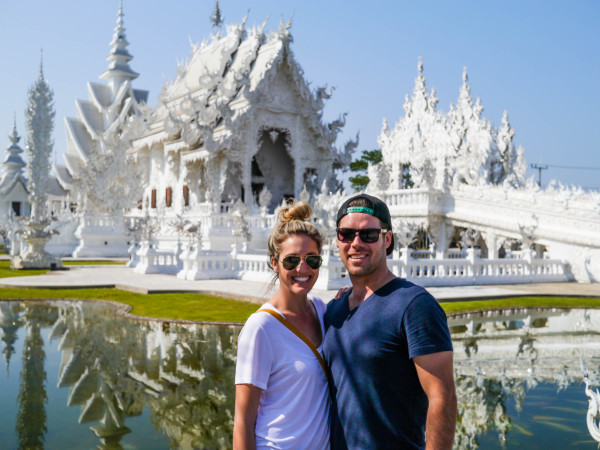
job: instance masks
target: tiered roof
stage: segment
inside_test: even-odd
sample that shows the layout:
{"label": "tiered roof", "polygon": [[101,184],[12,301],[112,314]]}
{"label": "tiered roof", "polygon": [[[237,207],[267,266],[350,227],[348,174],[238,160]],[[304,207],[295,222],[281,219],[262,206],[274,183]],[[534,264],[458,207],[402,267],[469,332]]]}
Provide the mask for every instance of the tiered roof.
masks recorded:
{"label": "tiered roof", "polygon": [[17,132],[15,119],[13,124],[13,128],[9,137],[11,144],[6,150],[6,157],[2,164],[2,174],[0,180],[0,195],[8,195],[17,183],[21,183],[26,190],[26,180],[23,171],[26,165],[21,156],[22,150],[18,143],[20,141],[20,137]]}
{"label": "tiered roof", "polygon": [[301,112],[322,151],[332,153],[334,158],[340,159],[346,156],[336,152],[333,146],[344,120],[338,120],[331,124],[324,124],[321,120],[325,99],[330,98],[324,87],[313,92],[304,78],[303,70],[295,60],[290,45],[292,38],[290,31],[291,23],[281,22],[278,31],[265,33],[266,21],[261,26],[246,30],[245,18],[241,24],[229,25],[223,35],[219,29],[206,41],[199,45],[193,44],[189,60],[179,65],[175,79],[163,87],[157,108],[151,112],[146,129],[142,137],[135,142],[135,148],[139,149],[157,142],[179,140],[180,144],[169,147],[194,149],[206,156],[216,151],[233,147],[229,141],[236,133],[232,131],[244,124],[244,116],[251,106],[264,105],[272,93],[273,82],[283,68],[289,76],[294,94],[294,104],[285,104],[284,100],[269,103],[268,108],[274,112]]}
{"label": "tiered roof", "polygon": [[64,165],[54,165],[52,170],[62,187],[66,189],[72,189],[73,179],[81,178],[86,167],[90,156],[96,153],[103,153],[105,149],[107,136],[118,128],[122,127],[129,116],[138,112],[139,104],[147,101],[148,91],[133,89],[132,82],[139,75],[129,67],[129,62],[133,57],[126,48],[129,44],[126,38],[123,17],[122,1],[117,16],[117,22],[111,43],[111,49],[107,57],[109,64],[108,69],[100,75],[101,79],[107,80],[108,84],[89,82],[88,87],[89,100],[76,100],[77,118],[69,117],[65,118],[67,145],[67,152],[64,156]]}

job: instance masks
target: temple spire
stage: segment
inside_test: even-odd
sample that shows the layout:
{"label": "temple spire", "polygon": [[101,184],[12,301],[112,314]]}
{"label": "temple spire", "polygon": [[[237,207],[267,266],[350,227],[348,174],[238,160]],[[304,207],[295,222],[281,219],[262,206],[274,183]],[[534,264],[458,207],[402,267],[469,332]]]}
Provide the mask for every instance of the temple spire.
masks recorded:
{"label": "temple spire", "polygon": [[40,79],[43,79],[43,48],[41,48],[40,51],[40,71],[39,75]]}
{"label": "temple spire", "polygon": [[100,78],[108,80],[114,94],[123,82],[137,78],[139,74],[135,72],[130,68],[128,63],[133,57],[126,48],[129,44],[126,38],[123,16],[123,4],[121,0],[118,13],[117,23],[114,31],[113,38],[110,44],[111,49],[106,59],[109,63],[107,71],[100,75]]}
{"label": "temple spire", "polygon": [[31,206],[31,220],[39,222],[46,219],[46,207],[47,183],[50,170],[50,157],[52,153],[53,143],[52,135],[55,115],[53,101],[53,93],[41,70],[37,82],[28,90],[28,104],[25,112],[26,118],[27,135],[26,152],[28,157],[27,170],[27,185]]}
{"label": "temple spire", "polygon": [[472,98],[471,91],[471,87],[469,83],[467,69],[466,65],[463,69],[462,80],[462,84],[459,91],[459,97],[457,103],[457,108],[461,110],[464,116],[467,117],[473,112],[474,104]]}
{"label": "temple spire", "polygon": [[11,134],[9,136],[10,141],[12,145],[18,144],[20,140],[20,136],[18,136],[16,125],[16,113],[14,113],[13,122],[13,126]]}
{"label": "temple spire", "polygon": [[426,84],[426,78],[424,74],[424,69],[422,57],[419,57],[418,62],[418,74],[415,79],[415,83],[413,91],[412,100],[412,111],[416,113],[418,111],[426,111],[429,105],[429,102]]}
{"label": "temple spire", "polygon": [[215,5],[211,18],[211,25],[216,29],[220,29],[222,25],[223,21],[223,17],[222,17],[220,9],[218,0],[215,1]]}
{"label": "temple spire", "polygon": [[5,151],[6,153],[6,157],[2,164],[3,173],[2,176],[2,181],[8,179],[12,179],[17,175],[23,176],[23,169],[26,165],[21,156],[23,149],[18,144],[21,138],[18,134],[16,126],[16,113],[13,122],[13,127],[10,135],[8,136],[11,144]]}

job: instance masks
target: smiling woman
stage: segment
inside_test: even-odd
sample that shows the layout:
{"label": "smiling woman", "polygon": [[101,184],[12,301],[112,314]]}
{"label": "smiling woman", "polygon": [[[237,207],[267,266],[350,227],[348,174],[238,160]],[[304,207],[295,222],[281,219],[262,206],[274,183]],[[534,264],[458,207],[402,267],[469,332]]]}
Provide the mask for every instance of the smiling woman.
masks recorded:
{"label": "smiling woman", "polygon": [[280,210],[277,223],[271,232],[268,245],[269,263],[274,272],[275,280],[279,279],[279,288],[271,300],[249,318],[239,336],[236,375],[236,398],[233,445],[235,449],[260,448],[272,446],[288,448],[297,447],[321,449],[329,447],[329,425],[328,381],[320,349],[324,334],[323,316],[326,306],[320,299],[307,296],[317,280],[321,263],[322,234],[309,220],[312,213],[311,206],[304,202],[290,204]]}

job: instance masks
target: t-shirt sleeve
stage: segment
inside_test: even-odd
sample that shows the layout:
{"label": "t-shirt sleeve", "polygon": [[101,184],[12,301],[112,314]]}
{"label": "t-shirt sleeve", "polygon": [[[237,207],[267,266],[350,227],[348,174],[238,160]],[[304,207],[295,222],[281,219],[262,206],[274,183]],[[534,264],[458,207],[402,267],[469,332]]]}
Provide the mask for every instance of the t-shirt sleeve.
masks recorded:
{"label": "t-shirt sleeve", "polygon": [[453,351],[452,344],[447,322],[446,314],[437,301],[427,292],[416,297],[407,308],[403,320],[403,324],[407,339],[409,355],[411,359],[415,357],[445,351]]}
{"label": "t-shirt sleeve", "polygon": [[273,360],[273,352],[269,341],[269,337],[263,327],[261,321],[251,316],[240,333],[238,339],[237,360],[236,367],[235,384],[251,384],[263,390],[267,388],[269,378],[271,371]]}

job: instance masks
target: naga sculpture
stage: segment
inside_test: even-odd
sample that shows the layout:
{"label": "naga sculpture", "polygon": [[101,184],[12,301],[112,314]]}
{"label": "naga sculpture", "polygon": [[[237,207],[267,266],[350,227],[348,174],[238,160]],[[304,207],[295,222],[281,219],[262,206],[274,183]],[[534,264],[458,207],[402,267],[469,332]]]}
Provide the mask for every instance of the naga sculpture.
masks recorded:
{"label": "naga sculpture", "polygon": [[582,358],[580,357],[581,367],[584,375],[585,391],[589,404],[586,419],[588,430],[593,439],[600,443],[600,393],[597,389],[594,391]]}

